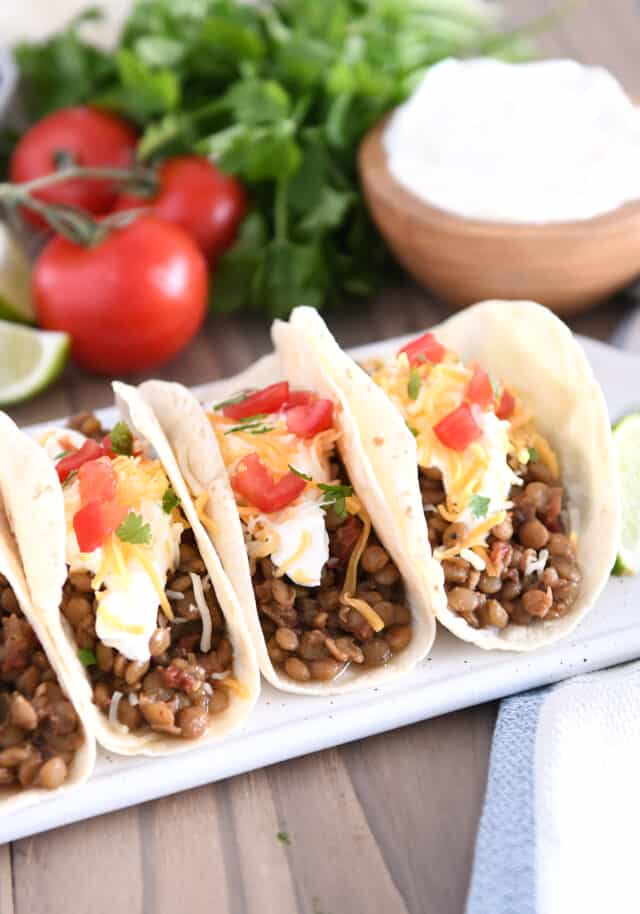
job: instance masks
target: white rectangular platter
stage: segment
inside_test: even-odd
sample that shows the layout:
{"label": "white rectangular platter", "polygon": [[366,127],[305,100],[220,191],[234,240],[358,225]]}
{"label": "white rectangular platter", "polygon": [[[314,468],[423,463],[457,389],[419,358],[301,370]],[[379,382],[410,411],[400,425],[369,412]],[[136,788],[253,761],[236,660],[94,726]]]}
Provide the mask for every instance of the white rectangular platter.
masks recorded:
{"label": "white rectangular platter", "polygon": [[[307,698],[278,692],[265,684],[258,704],[246,728],[220,745],[165,759],[131,759],[101,753],[92,779],[85,785],[64,790],[36,806],[0,819],[0,842],[4,842],[131,805],[377,733],[631,659],[640,657],[640,576],[636,578],[611,578],[593,613],[571,638],[532,654],[488,653],[459,641],[440,628],[432,654],[411,673],[388,686],[347,695],[322,698]],[[640,406],[640,358],[589,340],[581,341],[604,389],[612,421]],[[97,411],[106,426],[114,421],[112,410]],[[351,351],[355,357],[366,357],[368,346]]]}

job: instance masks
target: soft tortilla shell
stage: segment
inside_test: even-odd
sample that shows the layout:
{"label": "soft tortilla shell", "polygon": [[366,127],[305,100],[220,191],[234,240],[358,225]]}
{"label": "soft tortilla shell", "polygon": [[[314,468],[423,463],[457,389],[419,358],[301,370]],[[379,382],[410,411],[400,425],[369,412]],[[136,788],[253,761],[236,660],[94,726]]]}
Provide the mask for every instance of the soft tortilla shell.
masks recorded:
{"label": "soft tortilla shell", "polygon": [[34,610],[18,555],[17,545],[11,531],[7,513],[11,514],[12,505],[11,492],[18,484],[17,478],[7,473],[6,451],[19,455],[25,439],[30,446],[32,444],[5,414],[0,413],[0,428],[2,436],[4,454],[0,455],[0,492],[7,511],[0,507],[0,572],[11,585],[21,609],[37,636],[57,676],[59,683],[78,713],[84,732],[84,744],[76,751],[66,782],[58,790],[3,788],[0,792],[0,810],[3,815],[46,800],[73,785],[85,782],[91,774],[95,764],[96,749],[92,715],[88,703],[82,700],[82,690],[78,692],[76,678],[71,671],[73,656],[60,631],[54,636],[41,614]]}
{"label": "soft tortilla shell", "polygon": [[[510,624],[504,630],[474,629],[448,608],[441,572],[434,577],[434,563],[427,538],[421,539],[422,551],[418,558],[438,590],[434,602],[439,620],[454,634],[485,649],[530,650],[556,641],[573,630],[590,610],[607,581],[614,562],[619,538],[620,513],[618,481],[609,420],[603,393],[580,346],[567,327],[547,309],[533,302],[490,301],[477,304],[433,328],[439,340],[466,361],[477,360],[515,389],[533,413],[539,431],[548,439],[559,459],[562,483],[568,493],[574,528],[579,538],[579,561],[583,577],[579,597],[569,613],[562,619],[536,622],[528,626]],[[362,369],[336,347],[336,343],[317,311],[300,307],[292,313],[290,324],[308,343],[322,367],[340,387],[356,418],[363,448],[382,487],[387,503],[394,506],[403,545],[415,555],[417,546],[401,516],[404,504],[421,511],[415,442],[396,409]],[[386,359],[396,354],[397,342],[367,348],[367,359]],[[380,444],[380,428],[388,432]]]}
{"label": "soft tortilla shell", "polygon": [[[374,528],[402,573],[413,614],[414,635],[411,644],[384,668],[348,672],[334,682],[298,684],[276,672],[268,655],[258,616],[242,529],[231,488],[215,435],[198,400],[190,391],[178,384],[156,381],[144,382],[139,391],[154,410],[173,449],[181,469],[193,493],[209,492],[208,511],[215,526],[214,545],[239,597],[256,649],[261,670],[268,681],[281,690],[302,694],[336,694],[375,686],[409,670],[430,651],[435,634],[435,623],[431,608],[432,584],[421,566],[413,561],[411,551],[405,551],[396,530],[395,515],[385,502],[378,484],[359,449],[355,424],[340,390],[317,366],[316,362],[294,338],[289,325],[277,322],[272,331],[277,352],[264,357],[242,374],[216,383],[203,392],[205,403],[213,403],[241,390],[261,387],[285,378],[294,386],[310,388],[336,403],[336,420],[341,433],[340,449],[354,488],[370,515]],[[412,512],[417,528],[426,536],[423,512]]]}
{"label": "soft tortilla shell", "polygon": [[60,613],[62,588],[67,576],[65,557],[65,526],[63,494],[53,465],[43,449],[27,436],[21,434],[20,449],[13,457],[13,474],[6,477],[14,482],[6,496],[7,504],[11,502],[15,533],[33,602],[54,634],[56,647],[63,652],[74,683],[74,693],[89,709],[97,739],[106,750],[126,755],[166,755],[189,750],[220,739],[242,724],[250,713],[259,693],[259,674],[251,642],[246,632],[233,590],[229,585],[207,537],[204,533],[184,483],[156,420],[133,388],[122,384],[113,384],[119,401],[137,434],[148,440],[161,460],[193,530],[229,629],[229,636],[234,648],[236,678],[240,679],[248,690],[246,699],[231,691],[229,707],[212,720],[206,733],[197,741],[182,740],[151,731],[144,734],[125,733],[110,724],[107,718],[92,702],[92,691],[87,674],[79,660],[71,628]]}

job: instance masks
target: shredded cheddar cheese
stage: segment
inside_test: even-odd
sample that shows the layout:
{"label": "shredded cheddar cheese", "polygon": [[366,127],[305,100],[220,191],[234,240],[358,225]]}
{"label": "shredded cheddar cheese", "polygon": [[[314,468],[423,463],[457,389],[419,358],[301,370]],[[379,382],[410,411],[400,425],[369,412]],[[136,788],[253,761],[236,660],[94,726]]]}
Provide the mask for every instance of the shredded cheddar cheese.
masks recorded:
{"label": "shredded cheddar cheese", "polygon": [[132,544],[126,544],[126,549],[130,556],[138,560],[145,570],[149,577],[157,593],[160,605],[166,617],[171,621],[175,618],[166,594],[164,587],[152,562],[145,551],[145,547]]}
{"label": "shredded cheddar cheese", "polygon": [[219,680],[217,684],[225,687],[236,693],[241,699],[246,699],[250,696],[247,688],[243,683],[232,677],[226,677],[226,678]]}
{"label": "shredded cheddar cheese", "polygon": [[349,559],[347,570],[344,580],[343,593],[348,593],[352,594],[356,591],[357,575],[357,569],[371,531],[371,521],[364,508],[358,515],[363,523],[363,529]]}
{"label": "shredded cheddar cheese", "polygon": [[103,603],[99,603],[97,612],[104,622],[128,634],[139,635],[144,633],[144,626],[140,624],[133,624],[127,623],[113,615],[104,607]]}
{"label": "shredded cheddar cheese", "polygon": [[205,528],[215,537],[218,533],[218,528],[214,521],[206,514],[206,509],[209,499],[209,492],[204,492],[195,498],[195,506],[198,517]]}
{"label": "shredded cheddar cheese", "polygon": [[309,547],[311,544],[311,534],[306,530],[302,533],[298,547],[294,553],[284,562],[279,567],[274,573],[274,577],[280,577],[284,576],[289,568],[294,564],[299,561],[304,553]]}
{"label": "shredded cheddar cheese", "polygon": [[343,592],[341,599],[342,603],[358,611],[365,619],[375,632],[380,632],[384,627],[384,622],[371,606],[364,600],[354,597],[349,592]]}

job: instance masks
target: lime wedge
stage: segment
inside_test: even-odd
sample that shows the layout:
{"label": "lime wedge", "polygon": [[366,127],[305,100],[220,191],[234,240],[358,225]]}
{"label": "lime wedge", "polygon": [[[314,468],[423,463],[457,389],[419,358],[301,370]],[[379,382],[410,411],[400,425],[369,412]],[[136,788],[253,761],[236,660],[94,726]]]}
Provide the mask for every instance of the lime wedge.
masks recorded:
{"label": "lime wedge", "polygon": [[621,486],[622,514],[621,543],[613,570],[613,574],[636,574],[640,568],[640,413],[632,413],[620,420],[613,428],[614,445],[616,450]]}
{"label": "lime wedge", "polygon": [[25,323],[35,323],[35,318],[31,294],[31,267],[28,257],[4,223],[0,222],[0,318]]}
{"label": "lime wedge", "polygon": [[57,378],[67,361],[70,345],[70,338],[66,333],[41,331],[5,321],[0,320],[0,406],[10,405],[31,397],[43,390]]}

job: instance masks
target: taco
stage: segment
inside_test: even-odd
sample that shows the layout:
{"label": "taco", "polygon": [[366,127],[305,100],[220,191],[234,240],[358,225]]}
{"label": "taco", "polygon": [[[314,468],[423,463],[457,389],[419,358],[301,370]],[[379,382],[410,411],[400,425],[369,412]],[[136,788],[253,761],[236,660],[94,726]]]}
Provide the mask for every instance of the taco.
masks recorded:
{"label": "taco", "polygon": [[[424,512],[428,527],[421,558],[439,591],[434,604],[439,620],[457,636],[485,648],[527,650],[556,640],[571,631],[588,612],[606,582],[616,554],[619,526],[619,495],[609,420],[603,395],[580,346],[566,326],[549,311],[536,303],[496,301],[478,304],[402,346],[383,344],[368,347],[362,370],[341,350],[316,312],[306,307],[293,310],[290,327],[314,354],[319,366],[338,385],[357,421],[361,442],[389,505],[398,505],[398,493],[411,489],[408,499],[414,510]],[[390,415],[402,417],[401,444],[388,434]],[[397,527],[405,548],[414,547],[400,512],[396,510]],[[393,459],[402,450],[402,461]]]}
{"label": "taco", "polygon": [[[93,769],[95,760],[95,743],[89,711],[75,691],[68,665],[70,658],[66,645],[60,651],[45,620],[33,609],[6,513],[0,507],[0,811],[4,814],[39,801],[62,787],[86,781]],[[19,449],[25,437],[5,414],[0,414],[0,425],[4,448]],[[16,484],[16,480],[5,474],[3,461],[0,455],[0,490],[3,500],[8,487]]]}
{"label": "taco", "polygon": [[255,655],[235,597],[199,519],[202,503],[195,507],[155,418],[133,388],[115,382],[114,386],[123,418],[110,430],[102,429],[96,417],[85,413],[66,428],[50,428],[38,443],[28,441],[28,467],[10,494],[15,531],[33,602],[47,619],[62,620],[65,644],[70,645],[71,663],[77,691],[91,706],[98,741],[109,750],[124,754],[163,755],[222,738],[246,719],[258,697],[259,675]]}
{"label": "taco", "polygon": [[[180,385],[152,380],[139,388],[161,423],[193,495],[206,498],[211,538],[245,611],[263,675],[276,687],[292,692],[323,694],[373,686],[408,670],[429,652],[435,633],[429,577],[417,563],[414,548],[404,548],[396,529],[393,513],[359,448],[355,426],[341,391],[316,369],[303,344],[297,347],[290,327],[277,321],[273,333],[277,352],[262,359],[246,372],[203,393],[204,409],[194,395]],[[423,513],[406,504],[406,522],[427,536]]]}

